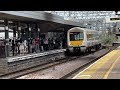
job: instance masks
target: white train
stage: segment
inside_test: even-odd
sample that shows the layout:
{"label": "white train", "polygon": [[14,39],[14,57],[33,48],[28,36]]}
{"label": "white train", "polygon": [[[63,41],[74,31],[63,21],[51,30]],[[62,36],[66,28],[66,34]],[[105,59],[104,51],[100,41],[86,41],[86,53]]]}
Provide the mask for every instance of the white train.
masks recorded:
{"label": "white train", "polygon": [[93,48],[95,50],[100,49],[101,45],[100,41],[99,40],[99,35],[98,31],[87,29],[85,28],[76,27],[69,29],[67,33],[67,46],[68,46],[66,50],[67,55],[69,53],[74,53],[87,52],[91,51]]}

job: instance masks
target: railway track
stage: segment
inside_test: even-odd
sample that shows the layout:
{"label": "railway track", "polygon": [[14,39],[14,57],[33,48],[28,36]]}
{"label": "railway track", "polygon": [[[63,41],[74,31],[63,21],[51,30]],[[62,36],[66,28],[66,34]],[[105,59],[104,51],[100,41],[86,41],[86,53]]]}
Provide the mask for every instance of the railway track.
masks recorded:
{"label": "railway track", "polygon": [[[19,71],[7,74],[3,75],[0,76],[0,79],[14,79],[19,77],[25,75],[36,72],[42,70],[52,67],[56,65],[57,65],[73,60],[77,59],[81,56],[74,56],[72,57],[67,57],[63,59],[55,61],[53,59],[53,62],[51,62],[41,65],[29,68]],[[107,52],[103,55],[87,63],[82,66],[67,74],[60,78],[61,79],[67,78],[68,77],[79,70],[80,69],[90,64],[98,59],[103,56],[107,53],[113,49],[115,48],[111,48],[107,50],[109,51]],[[87,55],[88,54],[84,54],[83,56]]]}
{"label": "railway track", "polygon": [[53,62],[48,62],[41,65],[39,65],[29,68],[18,71],[6,74],[2,75],[0,75],[0,79],[14,79],[21,76],[32,73],[36,72],[40,70],[46,69],[59,64],[64,63],[68,61],[74,60],[75,59],[79,57],[80,56],[73,56],[75,57],[70,56],[72,57],[68,57],[58,60],[53,60]]}
{"label": "railway track", "polygon": [[108,51],[102,55],[92,60],[91,60],[88,62],[79,67],[72,71],[61,77],[60,79],[71,79],[69,78],[73,77],[74,74],[81,70],[90,65],[94,62],[102,57],[108,53],[112,50],[113,50],[118,47],[116,46],[112,47],[104,47],[109,49],[108,50]]}

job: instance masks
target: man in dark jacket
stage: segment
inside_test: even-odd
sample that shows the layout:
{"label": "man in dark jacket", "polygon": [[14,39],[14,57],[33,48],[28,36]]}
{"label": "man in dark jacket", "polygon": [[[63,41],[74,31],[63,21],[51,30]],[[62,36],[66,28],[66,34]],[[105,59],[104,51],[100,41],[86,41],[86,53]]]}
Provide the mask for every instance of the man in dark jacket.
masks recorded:
{"label": "man in dark jacket", "polygon": [[14,57],[15,48],[15,44],[13,39],[12,42],[12,49],[13,55]]}

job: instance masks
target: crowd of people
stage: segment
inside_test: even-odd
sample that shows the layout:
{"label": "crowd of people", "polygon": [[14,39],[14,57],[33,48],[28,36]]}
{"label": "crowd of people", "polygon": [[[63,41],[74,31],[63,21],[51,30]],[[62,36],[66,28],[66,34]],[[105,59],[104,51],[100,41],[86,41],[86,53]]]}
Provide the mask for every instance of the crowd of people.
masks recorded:
{"label": "crowd of people", "polygon": [[38,38],[34,38],[27,40],[18,39],[16,40],[11,40],[11,38],[9,42],[10,44],[10,48],[14,57],[15,53],[18,54],[34,53],[42,52],[50,50],[58,49],[65,48],[65,44],[66,42],[65,38],[61,37],[55,38],[51,37],[53,38],[45,38],[39,37],[41,38],[36,37]]}

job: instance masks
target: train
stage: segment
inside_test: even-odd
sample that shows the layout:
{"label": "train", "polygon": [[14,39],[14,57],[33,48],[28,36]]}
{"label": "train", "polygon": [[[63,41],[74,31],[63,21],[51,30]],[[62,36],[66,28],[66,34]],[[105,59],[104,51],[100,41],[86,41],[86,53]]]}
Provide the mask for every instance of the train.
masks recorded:
{"label": "train", "polygon": [[91,52],[93,50],[97,50],[101,48],[101,43],[99,39],[99,32],[98,31],[85,28],[75,27],[72,28],[67,31],[67,47],[65,52],[67,56],[68,55],[74,53],[79,53],[84,52],[82,53]]}

